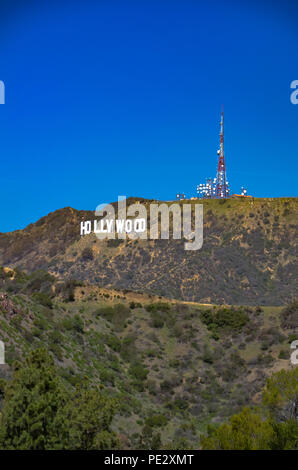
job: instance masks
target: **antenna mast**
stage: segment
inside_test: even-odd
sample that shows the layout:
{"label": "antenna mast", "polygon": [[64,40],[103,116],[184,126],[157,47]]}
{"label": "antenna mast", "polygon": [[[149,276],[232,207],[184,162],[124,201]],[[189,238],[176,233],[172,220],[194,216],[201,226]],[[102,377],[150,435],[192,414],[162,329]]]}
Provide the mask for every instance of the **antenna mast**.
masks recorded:
{"label": "antenna mast", "polygon": [[229,197],[229,189],[228,182],[226,178],[226,172],[224,152],[224,141],[223,118],[223,107],[222,105],[221,118],[220,143],[220,148],[217,153],[219,155],[216,181],[215,192],[215,198],[225,198]]}

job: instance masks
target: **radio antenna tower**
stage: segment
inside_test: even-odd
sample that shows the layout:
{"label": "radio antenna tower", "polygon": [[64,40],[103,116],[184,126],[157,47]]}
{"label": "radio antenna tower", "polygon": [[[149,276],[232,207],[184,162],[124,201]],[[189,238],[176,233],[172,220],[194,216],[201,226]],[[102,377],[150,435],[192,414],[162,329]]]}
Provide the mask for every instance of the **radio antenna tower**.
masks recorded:
{"label": "radio antenna tower", "polygon": [[226,178],[226,172],[224,152],[224,142],[223,119],[223,107],[222,105],[221,117],[221,121],[220,142],[220,148],[217,152],[219,156],[218,161],[218,165],[216,182],[215,191],[215,198],[225,198],[229,197],[229,187],[228,182]]}

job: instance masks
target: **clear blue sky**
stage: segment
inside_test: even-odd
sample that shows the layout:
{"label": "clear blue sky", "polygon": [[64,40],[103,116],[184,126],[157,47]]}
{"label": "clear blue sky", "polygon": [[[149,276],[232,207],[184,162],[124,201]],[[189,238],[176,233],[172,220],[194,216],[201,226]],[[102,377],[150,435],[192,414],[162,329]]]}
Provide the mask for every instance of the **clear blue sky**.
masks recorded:
{"label": "clear blue sky", "polygon": [[67,206],[93,210],[100,203],[116,200],[118,195],[165,199],[175,199],[176,192],[183,191],[190,196],[195,194],[197,184],[209,176],[215,177],[219,139],[220,108],[223,102],[225,117],[225,149],[228,178],[233,192],[239,192],[241,185],[247,186],[249,193],[261,197],[297,196],[298,126],[298,106],[290,103],[290,82],[298,78],[298,2],[169,0],[43,1],[11,1],[0,2],[0,79],[6,84],[6,105],[0,105],[1,211],[0,232],[8,231],[23,227],[51,211]]}

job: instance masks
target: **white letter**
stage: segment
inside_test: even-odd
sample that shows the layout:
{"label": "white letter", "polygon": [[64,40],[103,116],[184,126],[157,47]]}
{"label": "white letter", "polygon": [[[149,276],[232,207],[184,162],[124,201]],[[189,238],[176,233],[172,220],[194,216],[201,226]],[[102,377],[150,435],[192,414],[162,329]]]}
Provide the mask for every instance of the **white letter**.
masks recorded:
{"label": "white letter", "polygon": [[129,219],[127,219],[125,223],[125,228],[126,232],[130,233],[132,230],[132,221]]}
{"label": "white letter", "polygon": [[[117,218],[121,219],[126,220],[126,196],[118,196],[118,211]],[[124,230],[123,232],[119,232],[118,237],[118,239],[126,239],[127,237],[126,233]]]}
{"label": "white letter", "polygon": [[146,220],[144,219],[135,219],[134,227],[134,231],[137,233],[145,232],[146,228]]}
{"label": "white letter", "polygon": [[117,219],[116,222],[116,229],[117,233],[123,233],[124,227],[124,221],[122,218],[121,220]]}
{"label": "white letter", "polygon": [[[111,239],[115,239],[115,235],[114,231],[109,233],[107,233],[108,231],[103,229],[103,228],[105,221],[108,223],[109,219],[115,219],[115,214],[114,207],[110,204],[104,204],[106,203],[98,205],[95,211],[95,216],[97,216],[102,217],[100,221],[101,227],[101,231],[100,233],[96,232],[96,237],[99,239],[103,239],[107,238]],[[103,217],[104,213],[106,213],[107,214]]]}
{"label": "white letter", "polygon": [[113,232],[113,225],[114,221],[112,218],[111,220],[108,220],[106,221],[107,227],[108,234],[109,233]]}
{"label": "white letter", "polygon": [[81,222],[81,229],[80,233],[82,237],[82,235],[90,234],[91,232],[91,221],[84,221],[86,222]]}
{"label": "white letter", "polygon": [[143,217],[140,219],[135,219],[135,221],[138,220],[142,220],[146,223],[142,230],[136,230],[136,228],[127,236],[131,239],[135,239],[138,238],[143,239],[147,239],[146,220],[147,222],[147,212],[146,208],[143,204],[139,203],[134,203],[129,206],[127,210],[127,216],[131,217],[135,217],[137,212],[139,217]]}
{"label": "white letter", "polygon": [[94,232],[95,234],[100,233],[101,233],[101,229],[99,228],[98,227],[98,221],[96,220],[94,220]]}

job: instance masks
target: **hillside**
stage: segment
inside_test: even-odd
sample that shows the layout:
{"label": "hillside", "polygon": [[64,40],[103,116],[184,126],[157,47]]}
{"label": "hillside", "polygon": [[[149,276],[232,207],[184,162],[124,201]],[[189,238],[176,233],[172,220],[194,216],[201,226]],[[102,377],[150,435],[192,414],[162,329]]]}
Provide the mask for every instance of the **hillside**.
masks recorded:
{"label": "hillside", "polygon": [[[197,447],[200,433],[204,431],[209,423],[223,421],[245,405],[258,403],[267,376],[283,368],[290,369],[290,342],[297,337],[297,303],[288,308],[274,307],[220,307],[174,301],[149,295],[117,290],[110,290],[75,282],[62,282],[41,271],[28,275],[21,272],[0,268],[0,335],[6,346],[6,361],[9,366],[0,366],[0,378],[10,378],[12,362],[23,357],[26,352],[42,346],[51,352],[65,382],[71,386],[82,382],[83,377],[87,377],[94,383],[104,385],[107,395],[116,397],[120,405],[113,422],[113,427],[121,439],[121,448],[138,448],[146,444],[156,430],[161,431],[163,446],[179,445],[179,449]],[[183,439],[188,442],[187,447],[182,444]]]}
{"label": "hillside", "polygon": [[39,269],[44,269],[63,279],[70,278],[85,280],[98,285],[151,293],[177,299],[207,303],[220,303],[254,305],[283,305],[294,298],[297,273],[295,261],[297,243],[297,198],[276,198],[276,199],[230,200],[204,200],[204,241],[202,249],[195,252],[185,252],[183,240],[99,241],[94,234],[81,238],[79,233],[80,221],[94,219],[94,213],[90,211],[78,211],[71,208],[65,208],[51,213],[23,230],[0,234],[0,264],[19,268],[29,272]]}

